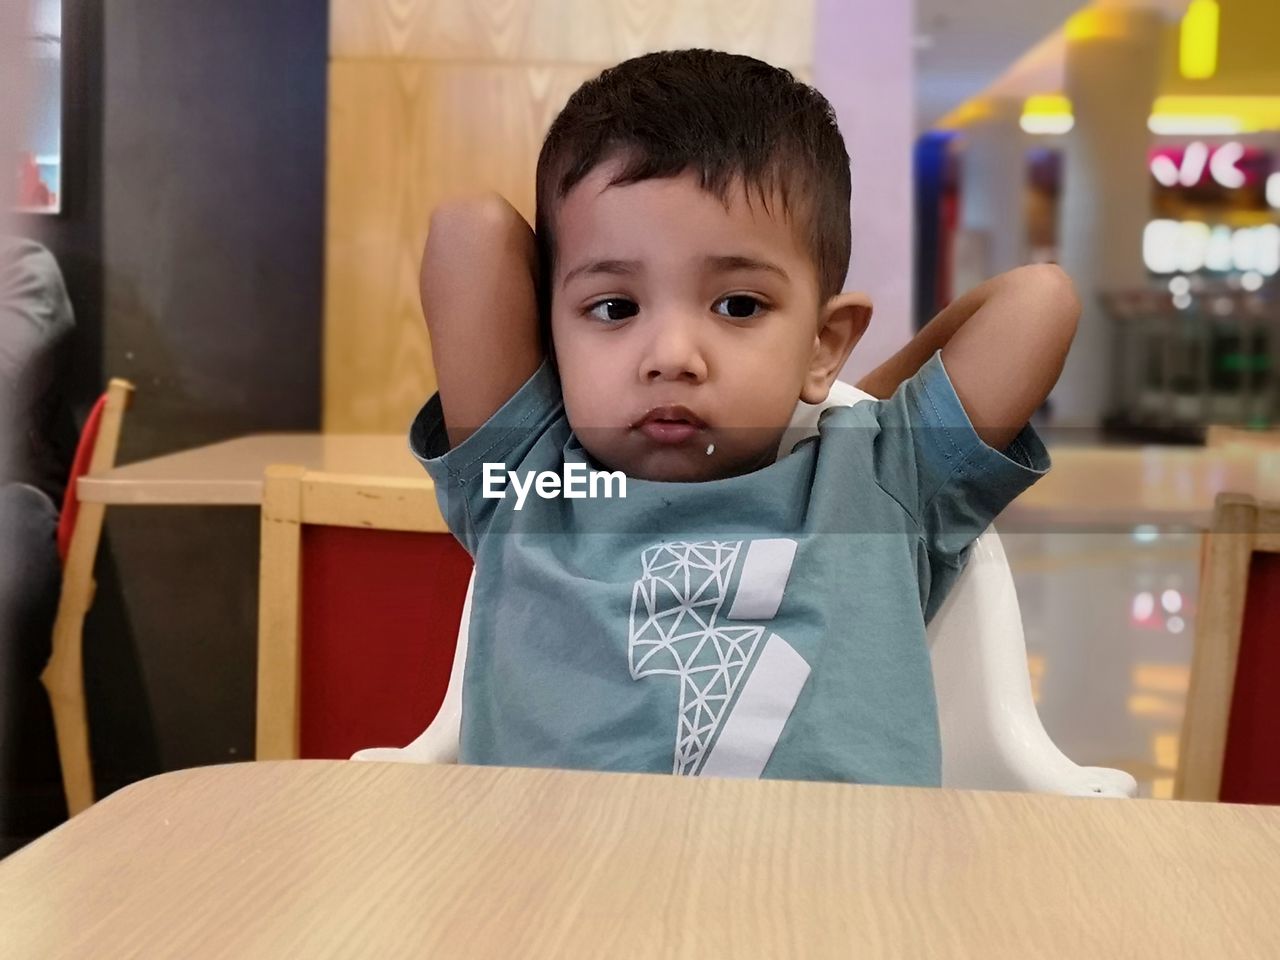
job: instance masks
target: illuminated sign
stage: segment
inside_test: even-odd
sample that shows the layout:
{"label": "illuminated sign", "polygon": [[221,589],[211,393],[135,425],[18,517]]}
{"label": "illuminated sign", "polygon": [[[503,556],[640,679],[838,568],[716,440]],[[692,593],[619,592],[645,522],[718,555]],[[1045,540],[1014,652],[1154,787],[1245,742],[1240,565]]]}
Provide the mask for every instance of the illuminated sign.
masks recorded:
{"label": "illuminated sign", "polygon": [[1263,175],[1261,171],[1270,167],[1268,155],[1264,151],[1248,147],[1235,140],[1213,147],[1197,139],[1184,148],[1157,148],[1151,152],[1149,164],[1151,173],[1160,185],[1167,188],[1193,188],[1210,181],[1225,189],[1236,190],[1259,181]]}
{"label": "illuminated sign", "polygon": [[1218,272],[1255,272],[1265,277],[1280,274],[1280,226],[1272,224],[1248,228],[1233,229],[1224,225],[1211,226],[1200,221],[1179,221],[1162,219],[1149,222],[1144,231],[1143,255],[1148,271],[1157,274],[1194,273],[1203,270]]}
{"label": "illuminated sign", "polygon": [[1209,163],[1210,174],[1216,182],[1227,189],[1238,189],[1246,184],[1247,178],[1238,165],[1245,152],[1244,146],[1238,142],[1229,142],[1211,153]]}

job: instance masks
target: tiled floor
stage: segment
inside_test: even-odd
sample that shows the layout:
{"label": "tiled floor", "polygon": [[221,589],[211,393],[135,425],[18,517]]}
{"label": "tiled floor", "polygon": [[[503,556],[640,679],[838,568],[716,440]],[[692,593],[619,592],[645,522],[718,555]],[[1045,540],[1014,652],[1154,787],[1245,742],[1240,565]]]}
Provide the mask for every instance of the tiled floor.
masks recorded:
{"label": "tiled floor", "polygon": [[1200,534],[1140,529],[1128,532],[1002,533],[1002,538],[1013,570],[1023,616],[1033,687],[1045,727],[1063,751],[1079,764],[1121,767],[1137,777],[1141,796],[1171,797],[1192,646],[1200,543]]}

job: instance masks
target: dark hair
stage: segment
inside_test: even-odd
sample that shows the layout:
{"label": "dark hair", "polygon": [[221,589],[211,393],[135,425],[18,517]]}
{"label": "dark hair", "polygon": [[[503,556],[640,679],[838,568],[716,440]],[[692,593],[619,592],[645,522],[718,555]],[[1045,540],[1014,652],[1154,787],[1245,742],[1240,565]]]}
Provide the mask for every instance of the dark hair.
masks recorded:
{"label": "dark hair", "polygon": [[620,157],[623,167],[610,185],[621,185],[695,171],[703,187],[727,203],[730,188],[739,181],[757,192],[767,208],[774,190],[794,222],[804,229],[824,300],[842,290],[850,255],[850,161],[831,106],[821,94],[786,71],[750,57],[700,48],[645,54],[608,69],[578,88],[551,126],[538,158],[536,188],[536,232],[542,260],[544,305],[550,303],[549,283],[555,256],[553,225],[558,203],[601,162]]}

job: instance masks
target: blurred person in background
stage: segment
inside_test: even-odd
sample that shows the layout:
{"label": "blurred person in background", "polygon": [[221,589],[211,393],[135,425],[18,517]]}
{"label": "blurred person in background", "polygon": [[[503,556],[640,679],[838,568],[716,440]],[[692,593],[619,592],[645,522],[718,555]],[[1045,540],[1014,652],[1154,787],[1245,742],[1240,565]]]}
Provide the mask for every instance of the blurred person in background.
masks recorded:
{"label": "blurred person in background", "polygon": [[21,805],[12,803],[21,793],[22,770],[32,763],[26,740],[35,731],[49,727],[49,705],[38,678],[50,654],[51,633],[59,596],[61,566],[57,546],[59,506],[66,485],[74,436],[64,394],[66,345],[73,327],[73,313],[61,272],[53,256],[35,241],[0,236],[0,402],[5,410],[4,449],[0,456],[0,617],[0,786],[11,802],[0,802],[0,831],[10,837],[30,834],[17,821]]}
{"label": "blurred person in background", "polygon": [[0,91],[0,154],[8,170],[0,188],[0,857],[24,837],[45,828],[26,829],[21,770],[30,766],[32,732],[50,729],[49,705],[38,678],[49,656],[52,625],[57,606],[61,572],[56,539],[57,522],[75,440],[73,424],[63,394],[67,342],[73,326],[73,314],[63,278],[54,257],[37,242],[12,237],[18,133],[22,128],[28,6],[25,0],[0,0]]}

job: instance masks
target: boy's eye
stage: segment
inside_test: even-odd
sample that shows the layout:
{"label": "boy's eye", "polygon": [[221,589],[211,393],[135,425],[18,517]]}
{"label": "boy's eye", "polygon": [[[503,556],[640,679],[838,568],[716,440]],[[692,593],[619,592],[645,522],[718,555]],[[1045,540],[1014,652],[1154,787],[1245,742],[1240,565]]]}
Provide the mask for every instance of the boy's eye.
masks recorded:
{"label": "boy's eye", "polygon": [[635,302],[621,298],[610,298],[596,303],[588,309],[588,314],[605,323],[617,323],[635,316],[638,312],[638,306]]}
{"label": "boy's eye", "polygon": [[735,319],[748,319],[763,311],[765,305],[754,296],[746,295],[731,295],[720,299],[713,307],[716,313]]}

